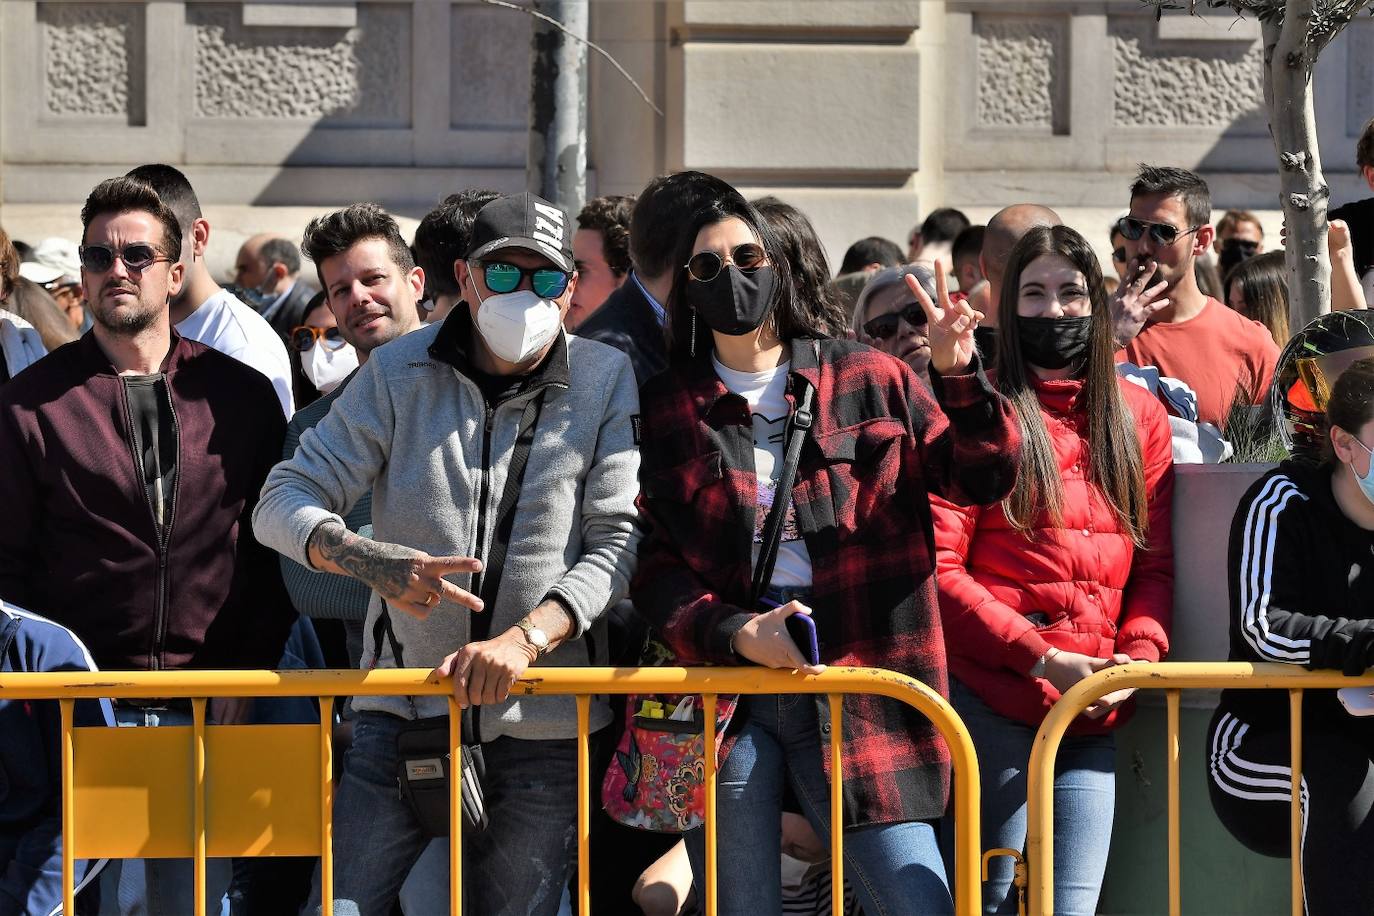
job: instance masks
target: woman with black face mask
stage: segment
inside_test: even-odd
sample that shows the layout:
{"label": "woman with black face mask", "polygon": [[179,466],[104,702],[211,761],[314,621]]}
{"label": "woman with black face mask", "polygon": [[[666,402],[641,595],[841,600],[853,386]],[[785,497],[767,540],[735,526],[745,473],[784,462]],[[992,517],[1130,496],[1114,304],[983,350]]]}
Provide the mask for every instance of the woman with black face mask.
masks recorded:
{"label": "woman with black face mask", "polygon": [[[817,303],[801,301],[782,247],[753,206],[722,181],[714,198],[683,225],[669,311],[669,368],[642,391],[642,509],[652,524],[631,591],[634,602],[681,664],[757,665],[815,673],[829,663],[899,670],[945,692],[946,671],[937,615],[929,494],[933,491],[962,504],[993,504],[1010,492],[1019,455],[1019,436],[1009,402],[994,391],[981,371],[971,335],[979,316],[969,307],[919,293],[927,308],[931,353],[930,389],[905,364],[857,342],[823,338]],[[845,869],[865,912],[946,914],[953,906],[933,827],[947,806],[949,751],[925,717],[901,703],[872,696],[846,696],[842,716]],[[789,787],[819,837],[830,836],[829,709],[823,696],[743,697],[727,730],[718,779],[719,913],[752,916],[780,912],[780,802]],[[703,882],[704,830],[686,832],[698,893]],[[793,486],[781,485],[791,436],[802,436]],[[771,564],[765,535],[781,531]]]}
{"label": "woman with black face mask", "polygon": [[[1024,849],[1026,772],[1033,740],[1043,716],[1063,692],[1090,673],[1132,660],[1159,661],[1167,654],[1172,600],[1171,498],[1173,482],[1171,434],[1163,406],[1143,388],[1116,377],[1111,317],[1097,259],[1086,241],[1071,228],[1034,228],[1011,251],[999,305],[998,388],[1014,405],[1023,440],[1022,460],[1014,490],[1001,506],[979,509],[934,502],[940,600],[952,682],[950,699],[971,732],[983,777],[983,846]],[[1129,691],[1117,691],[1086,710],[1061,744],[1055,782],[1055,839],[1055,911],[1061,914],[1094,914],[1105,866],[1114,808],[1115,754],[1111,730],[1125,720]],[[1012,860],[994,858],[984,890],[985,913],[1016,913]]]}

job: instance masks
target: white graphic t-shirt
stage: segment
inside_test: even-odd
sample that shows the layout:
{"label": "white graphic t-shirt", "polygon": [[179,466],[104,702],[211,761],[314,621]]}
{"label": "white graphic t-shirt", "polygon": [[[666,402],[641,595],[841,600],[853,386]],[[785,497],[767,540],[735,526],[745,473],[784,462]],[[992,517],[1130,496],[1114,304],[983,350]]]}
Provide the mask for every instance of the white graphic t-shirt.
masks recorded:
{"label": "white graphic t-shirt", "polygon": [[[790,363],[760,372],[740,372],[724,366],[712,355],[713,367],[727,389],[745,399],[752,412],[755,470],[758,481],[758,500],[754,537],[754,563],[758,559],[764,528],[772,506],[778,477],[782,472],[786,428],[789,408],[785,392]],[[812,583],[812,566],[807,548],[797,529],[794,506],[789,505],[782,529],[777,559],[770,584],[776,587],[810,587]]]}

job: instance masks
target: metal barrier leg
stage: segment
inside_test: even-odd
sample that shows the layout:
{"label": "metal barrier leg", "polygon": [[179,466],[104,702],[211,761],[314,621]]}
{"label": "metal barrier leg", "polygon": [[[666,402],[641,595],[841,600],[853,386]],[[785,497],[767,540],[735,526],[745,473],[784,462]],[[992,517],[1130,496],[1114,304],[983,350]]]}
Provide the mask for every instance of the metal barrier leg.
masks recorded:
{"label": "metal barrier leg", "polygon": [[461,755],[461,710],[451,693],[448,698],[449,721],[450,821],[450,911],[454,916],[461,916],[463,907],[462,892],[462,829],[463,825],[461,801],[462,790]]}
{"label": "metal barrier leg", "polygon": [[206,916],[206,804],[205,795],[206,757],[205,736],[207,699],[195,697],[192,701],[193,723],[193,790],[194,874],[193,896],[195,916]]}
{"label": "metal barrier leg", "polygon": [[320,734],[321,814],[321,913],[325,916],[332,916],[333,909],[332,807],[333,800],[333,776],[332,717],[334,700],[332,696],[319,696]]}
{"label": "metal barrier leg", "polygon": [[590,774],[589,729],[591,696],[584,694],[576,696],[578,725],[577,746],[578,799],[577,821],[578,837],[578,913],[582,916],[589,916],[592,912],[590,902],[590,810],[589,788]]}
{"label": "metal barrier leg", "polygon": [[63,914],[75,914],[75,866],[74,749],[73,730],[74,699],[61,699],[59,703],[60,710],[62,798],[62,870]]}
{"label": "metal barrier leg", "polygon": [[1166,693],[1167,715],[1166,756],[1168,792],[1168,858],[1169,908],[1170,916],[1181,916],[1181,861],[1180,838],[1181,834],[1180,787],[1180,747],[1179,743],[1180,721],[1180,690],[1172,689]]}
{"label": "metal barrier leg", "polygon": [[713,694],[703,694],[704,712],[705,812],[705,879],[704,883],[705,897],[704,906],[705,916],[717,916],[717,836],[716,817],[717,813],[716,772],[716,718],[717,696]]}
{"label": "metal barrier leg", "polygon": [[842,719],[842,697],[834,694],[828,695],[831,737],[830,743],[831,761],[831,796],[832,916],[844,916],[845,891],[844,887],[843,842],[842,741],[843,726]]}
{"label": "metal barrier leg", "polygon": [[1302,827],[1301,794],[1303,750],[1302,743],[1302,711],[1303,689],[1289,689],[1290,711],[1291,775],[1290,793],[1291,893],[1291,905],[1293,916],[1304,916],[1305,906],[1302,866]]}

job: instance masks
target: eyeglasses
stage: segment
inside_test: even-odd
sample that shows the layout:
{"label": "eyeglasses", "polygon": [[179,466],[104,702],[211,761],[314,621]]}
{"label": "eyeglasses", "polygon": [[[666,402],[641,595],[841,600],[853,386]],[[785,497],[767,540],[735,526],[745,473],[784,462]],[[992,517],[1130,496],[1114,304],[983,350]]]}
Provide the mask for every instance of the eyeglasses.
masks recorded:
{"label": "eyeglasses", "polygon": [[862,327],[865,333],[872,338],[887,340],[893,337],[898,331],[898,322],[899,318],[914,328],[924,327],[928,321],[926,313],[919,303],[912,302],[905,305],[898,311],[878,316],[864,323]]}
{"label": "eyeglasses", "polygon": [[304,325],[293,328],[290,335],[290,346],[295,350],[302,353],[309,351],[318,339],[327,350],[340,350],[347,344],[337,327],[326,328]]}
{"label": "eyeglasses", "polygon": [[148,243],[137,242],[126,245],[121,249],[117,250],[105,245],[96,245],[82,246],[79,250],[79,256],[83,268],[92,273],[104,273],[112,268],[117,257],[129,271],[140,272],[160,261],[171,261],[171,258],[160,255],[155,247]]}
{"label": "eyeglasses", "polygon": [[1167,223],[1153,223],[1127,216],[1120,219],[1117,224],[1117,229],[1127,240],[1136,241],[1148,230],[1153,241],[1161,245],[1172,245],[1181,235],[1185,235],[1198,231],[1201,227],[1197,226],[1184,230]]}
{"label": "eyeglasses", "polygon": [[1112,261],[1119,263],[1124,263],[1127,259],[1127,255],[1124,247],[1117,247],[1112,252]]}
{"label": "eyeglasses", "polygon": [[485,284],[490,291],[497,294],[509,293],[517,289],[523,278],[529,277],[533,291],[542,298],[556,299],[564,294],[571,280],[571,273],[550,267],[524,268],[505,262],[493,261],[491,262],[479,262],[483,270],[483,277]]}
{"label": "eyeglasses", "polygon": [[733,248],[729,253],[729,259],[723,259],[717,252],[708,250],[699,252],[693,255],[685,266],[691,279],[701,282],[707,282],[715,278],[726,264],[732,264],[743,271],[750,271],[762,266],[767,259],[766,254],[760,245],[753,243],[743,243]]}

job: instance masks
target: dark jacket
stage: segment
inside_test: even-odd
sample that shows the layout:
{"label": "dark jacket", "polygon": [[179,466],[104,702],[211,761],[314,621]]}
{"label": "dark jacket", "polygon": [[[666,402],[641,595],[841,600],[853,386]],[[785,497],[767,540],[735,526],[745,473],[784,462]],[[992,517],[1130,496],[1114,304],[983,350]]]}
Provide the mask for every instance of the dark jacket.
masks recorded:
{"label": "dark jacket", "polygon": [[635,277],[631,274],[574,333],[580,337],[598,341],[617,348],[629,355],[638,386],[642,388],[647,382],[666,368],[667,360],[664,330],[653,305],[640,289]]}
{"label": "dark jacket", "polygon": [[287,292],[284,299],[270,314],[269,323],[284,340],[289,338],[291,331],[304,323],[307,305],[317,291],[298,278]]}
{"label": "dark jacket", "polygon": [[[1232,523],[1228,560],[1230,595],[1230,659],[1234,661],[1279,662],[1315,669],[1344,669],[1353,674],[1365,673],[1374,640],[1374,533],[1358,527],[1338,507],[1331,489],[1331,473],[1350,474],[1349,467],[1289,460],[1257,481],[1242,498]],[[1288,729],[1288,698],[1285,691],[1224,690],[1220,706],[1254,727]],[[1304,691],[1304,724],[1311,727],[1351,728],[1353,721],[1330,690]]]}
{"label": "dark jacket", "polygon": [[[61,903],[62,875],[60,748],[60,713],[57,701],[11,701],[0,698],[0,837],[0,913],[47,914]],[[57,624],[0,602],[0,672],[49,672],[94,670],[91,658],[76,635]],[[79,726],[114,725],[108,701],[78,701],[74,708],[74,723]],[[85,863],[77,862],[76,873],[79,882],[86,871]]]}
{"label": "dark jacket", "polygon": [[[1158,662],[1168,653],[1173,597],[1172,501],[1174,477],[1171,432],[1163,405],[1144,388],[1124,380],[1117,380],[1139,436],[1148,512],[1148,550],[1137,549],[1091,476],[1088,409],[1082,398],[1083,380],[1033,381],[1062,482],[1062,520],[1057,525],[1046,510],[1033,522],[1031,536],[1012,527],[1001,507],[959,507],[932,496],[938,555],[938,585],[951,674],[1002,716],[1037,727],[1060,694],[1047,680],[1028,676],[1034,663],[1052,647],[1104,658],[1120,652],[1138,660]],[[1100,732],[1119,725],[1130,710],[1123,705],[1098,721],[1080,717],[1073,725],[1074,732]]]}
{"label": "dark jacket", "polygon": [[[804,384],[816,389],[813,433],[803,449],[793,493],[797,524],[812,561],[812,606],[823,664],[890,668],[947,693],[945,654],[935,586],[935,549],[928,493],[939,493],[959,503],[997,503],[1010,492],[1020,451],[1020,434],[1010,403],[992,389],[983,373],[932,379],[939,405],[906,364],[856,342],[819,340],[819,362],[809,339],[793,342],[787,396],[794,409]],[[741,664],[729,644],[750,616],[751,549],[757,511],[751,412],[745,399],[728,391],[705,358],[673,367],[646,386],[642,394],[642,508],[655,527],[642,550],[631,598],[684,664]],[[937,818],[945,811],[949,772],[949,749],[925,717],[905,704],[864,694],[844,697],[843,791],[846,826]],[[824,747],[831,729],[825,716],[820,725]]]}
{"label": "dark jacket", "polygon": [[252,536],[249,519],[268,471],[280,458],[285,422],[270,382],[259,372],[201,344],[176,336],[160,370],[166,374],[177,435],[177,473],[166,532],[160,537],[139,467],[125,387],[91,332],[24,371],[0,392],[0,501],[7,516],[0,530],[0,598],[22,605],[76,631],[103,669],[270,668],[278,661],[294,616],[274,555]]}

